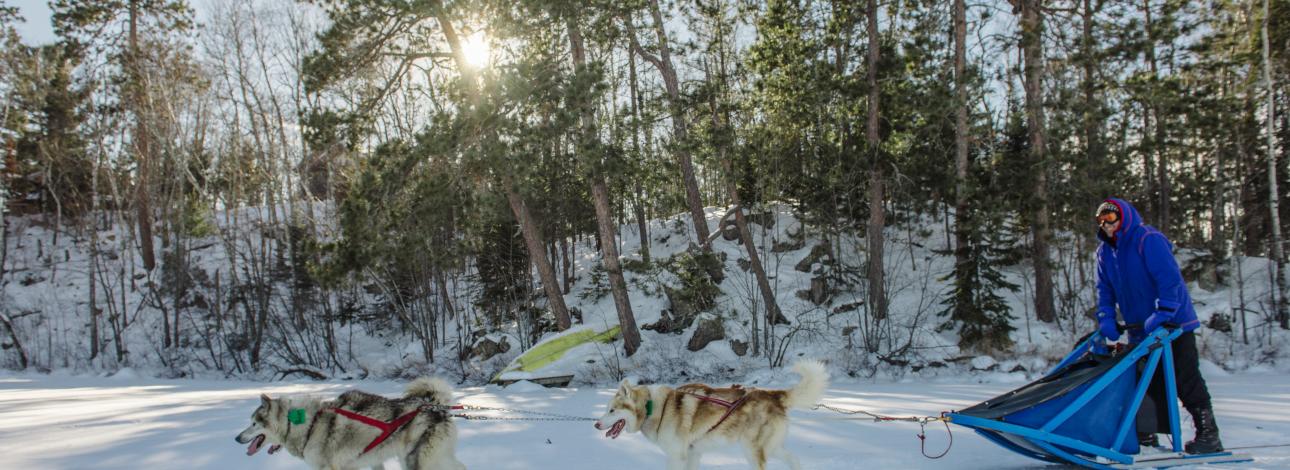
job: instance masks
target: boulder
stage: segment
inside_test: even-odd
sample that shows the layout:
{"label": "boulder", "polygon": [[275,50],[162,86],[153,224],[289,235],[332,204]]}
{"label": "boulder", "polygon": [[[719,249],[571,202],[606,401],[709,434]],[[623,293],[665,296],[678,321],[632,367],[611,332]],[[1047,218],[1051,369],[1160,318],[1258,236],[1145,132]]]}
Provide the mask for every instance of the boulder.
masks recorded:
{"label": "boulder", "polygon": [[728,223],[723,223],[721,229],[722,239],[729,241],[737,241],[740,237],[739,231],[736,223],[733,220]]}
{"label": "boulder", "polygon": [[[698,313],[698,308],[688,299],[678,291],[664,285],[664,292],[670,307],[671,320],[676,330],[685,329],[693,322],[694,318]],[[659,332],[670,332],[670,330]]]}
{"label": "boulder", "polygon": [[823,305],[831,299],[833,293],[829,287],[827,278],[821,275],[817,275],[811,279],[811,285],[809,290],[804,290],[796,292],[797,297],[811,302],[816,305]]}
{"label": "boulder", "polygon": [[826,243],[821,243],[812,247],[811,252],[795,265],[795,269],[800,272],[810,272],[813,265],[818,262],[829,256],[830,245]]}
{"label": "boulder", "polygon": [[733,352],[737,355],[742,357],[746,355],[748,351],[749,345],[747,342],[741,341],[733,338],[730,342],[730,346]]}
{"label": "boulder", "polygon": [[775,225],[776,221],[776,214],[772,211],[751,213],[746,216],[746,219],[748,223],[756,224],[762,227],[763,229],[768,230],[772,229]]}
{"label": "boulder", "polygon": [[480,361],[485,361],[499,354],[507,352],[512,347],[504,336],[497,341],[493,341],[492,338],[486,338],[476,343],[472,349],[471,356],[479,358]]}
{"label": "boulder", "polygon": [[698,351],[703,349],[712,342],[725,339],[725,330],[724,325],[721,319],[713,317],[709,317],[699,322],[687,345],[687,349],[691,351]]}
{"label": "boulder", "polygon": [[772,247],[771,252],[778,253],[799,250],[805,246],[805,241],[802,239],[796,238],[792,238],[786,242],[781,242],[777,239],[772,241]]}

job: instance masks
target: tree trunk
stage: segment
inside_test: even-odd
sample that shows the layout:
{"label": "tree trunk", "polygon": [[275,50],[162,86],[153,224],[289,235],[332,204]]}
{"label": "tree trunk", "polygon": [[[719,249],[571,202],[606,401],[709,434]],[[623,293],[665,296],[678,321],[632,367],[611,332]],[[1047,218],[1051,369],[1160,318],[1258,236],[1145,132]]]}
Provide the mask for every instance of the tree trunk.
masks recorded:
{"label": "tree trunk", "polygon": [[[955,138],[956,186],[955,230],[955,272],[959,286],[966,286],[970,277],[967,271],[970,263],[968,247],[971,227],[968,223],[969,202],[968,195],[968,172],[969,168],[968,145],[968,108],[965,71],[966,53],[966,9],[965,0],[955,0],[953,7],[954,73],[956,97]],[[971,299],[967,292],[959,292],[955,297],[953,318],[966,318]]]}
{"label": "tree trunk", "polygon": [[[620,262],[616,238],[616,225],[614,224],[607,184],[602,169],[593,169],[592,189],[603,262],[607,271],[623,338],[626,356],[632,356],[640,346],[640,336],[632,308]],[[585,67],[585,49],[580,29],[575,17],[569,16],[566,21],[575,67],[581,68]],[[585,106],[580,112],[581,125],[584,139],[597,139],[594,127],[594,109]],[[600,162],[593,162],[596,167],[600,167]]]}
{"label": "tree trunk", "polygon": [[[8,242],[9,238],[8,231],[10,224],[7,210],[0,210],[0,285],[3,285],[4,279],[9,272],[7,269],[8,249]],[[0,187],[0,191],[6,191],[5,196],[7,196],[8,187]],[[7,205],[7,200],[0,202]]]}
{"label": "tree trunk", "polygon": [[13,346],[16,350],[19,360],[19,370],[25,370],[28,366],[29,363],[27,354],[14,327],[10,318],[4,313],[0,311],[0,321],[6,328],[10,335]]}
{"label": "tree trunk", "polygon": [[[631,133],[633,149],[637,157],[643,160],[644,156],[640,143],[639,128],[641,120],[640,113],[640,96],[638,90],[636,59],[636,54],[628,54],[629,70],[629,82],[631,98],[633,125]],[[645,200],[643,186],[638,178],[632,183],[635,196],[634,215],[636,219],[640,241],[640,254],[644,263],[650,263],[650,258],[648,224],[645,208]]]}
{"label": "tree trunk", "polygon": [[1053,323],[1056,317],[1053,301],[1053,283],[1049,256],[1050,232],[1047,180],[1047,161],[1042,82],[1044,74],[1042,39],[1043,23],[1042,0],[1021,0],[1022,43],[1025,72],[1025,88],[1028,130],[1030,137],[1032,164],[1035,170],[1035,182],[1032,215],[1032,252],[1035,274],[1035,308],[1037,320]]}
{"label": "tree trunk", "polygon": [[1141,152],[1143,163],[1144,173],[1143,177],[1145,206],[1144,224],[1147,216],[1153,217],[1150,221],[1154,222],[1154,215],[1158,213],[1158,201],[1156,187],[1156,179],[1151,176],[1155,174],[1155,165],[1154,152],[1150,150],[1156,145],[1150,141],[1154,138],[1146,131],[1151,128],[1149,104],[1144,102],[1142,112],[1142,137],[1143,145],[1147,147],[1146,151]]}
{"label": "tree trunk", "polygon": [[[1164,128],[1161,124],[1161,114],[1158,104],[1158,98],[1151,95],[1149,110],[1151,118],[1153,137],[1152,151],[1156,156],[1156,202],[1155,225],[1157,229],[1167,233],[1170,220],[1170,194],[1167,159],[1164,149],[1166,142]],[[1156,42],[1152,8],[1149,0],[1143,0],[1143,9],[1147,40],[1146,54],[1151,74],[1151,89],[1152,95],[1159,91],[1158,63],[1155,51]],[[1147,178],[1152,178],[1148,173]]]}
{"label": "tree trunk", "polygon": [[620,265],[614,226],[610,217],[610,206],[608,189],[602,178],[597,178],[592,187],[598,227],[601,236],[603,260],[607,271],[623,337],[626,356],[632,356],[639,347],[641,339],[629,298],[622,269]]}
{"label": "tree trunk", "polygon": [[563,286],[563,293],[566,294],[570,293],[574,280],[572,261],[570,254],[570,242],[568,237],[562,237],[560,241],[560,249],[562,273],[564,283]]}
{"label": "tree trunk", "polygon": [[[504,185],[508,202],[518,222],[529,253],[531,262],[536,266],[551,309],[561,330],[568,329],[571,325],[571,319],[560,289],[556,275],[550,261],[544,255],[542,238],[524,202],[511,181],[504,181]],[[454,27],[447,17],[442,1],[434,0],[430,3],[436,12],[436,19],[449,45],[455,63],[464,80],[468,82],[468,88],[477,86],[474,72],[467,59],[462,45]],[[471,94],[478,100],[478,93]]]}
{"label": "tree trunk", "polygon": [[561,293],[557,277],[551,263],[544,255],[543,246],[540,233],[526,205],[519,194],[508,183],[506,195],[510,206],[521,228],[521,232],[530,255],[530,259],[537,269],[545,293],[560,330],[566,330],[572,326],[570,315]]}
{"label": "tree trunk", "polygon": [[98,250],[97,225],[94,220],[95,214],[91,211],[90,264],[90,271],[88,277],[88,283],[90,331],[90,362],[98,357],[101,341],[100,337],[97,295],[98,274],[99,270],[98,261],[99,255]]}
{"label": "tree trunk", "polygon": [[879,36],[878,21],[878,8],[876,0],[868,0],[867,7],[868,14],[867,29],[869,41],[867,81],[869,89],[866,129],[867,147],[871,157],[872,167],[870,172],[869,191],[869,217],[866,236],[868,244],[869,260],[868,273],[869,309],[874,319],[881,320],[887,318],[887,302],[885,290],[884,269],[884,238],[885,214],[883,206],[884,196],[884,167],[886,163],[882,153],[879,128],[880,102],[880,93],[878,85],[878,69],[880,61],[881,40]]}
{"label": "tree trunk", "polygon": [[695,226],[696,240],[700,246],[708,248],[709,232],[698,185],[690,152],[687,146],[689,141],[688,132],[689,125],[685,116],[685,111],[679,91],[679,81],[673,63],[668,39],[658,0],[650,0],[650,12],[652,16],[660,55],[656,57],[642,49],[637,41],[634,25],[630,18],[625,19],[632,48],[638,54],[657,68],[661,74],[668,96],[669,107],[674,135],[674,146],[679,165],[682,171],[683,183],[686,193],[686,202]]}
{"label": "tree trunk", "polygon": [[131,0],[129,4],[128,21],[128,68],[131,106],[136,118],[133,136],[137,162],[136,202],[138,235],[140,244],[140,252],[145,270],[151,272],[156,266],[154,250],[148,176],[151,159],[150,139],[148,135],[145,120],[146,112],[144,104],[144,96],[145,92],[140,61],[141,52],[138,43],[139,0]]}
{"label": "tree trunk", "polygon": [[1276,130],[1275,96],[1276,88],[1273,80],[1272,65],[1270,58],[1269,29],[1269,0],[1263,0],[1264,16],[1261,36],[1263,44],[1262,52],[1263,68],[1263,75],[1266,93],[1265,99],[1266,113],[1265,129],[1268,155],[1267,159],[1269,186],[1269,201],[1270,221],[1272,232],[1272,254],[1275,265],[1274,279],[1276,284],[1274,298],[1278,321],[1283,329],[1290,329],[1290,306],[1287,306],[1290,291],[1287,287],[1285,264],[1286,264],[1279,211],[1279,192],[1277,174],[1277,152],[1278,148]]}
{"label": "tree trunk", "polygon": [[[1081,90],[1083,95],[1082,132],[1087,158],[1085,180],[1089,185],[1100,176],[1098,172],[1104,163],[1106,154],[1101,137],[1101,114],[1096,97],[1096,61],[1094,53],[1097,47],[1093,32],[1096,13],[1102,8],[1103,0],[1097,0],[1096,7],[1092,0],[1083,0],[1081,12],[1082,20],[1081,29],[1082,65]],[[1104,195],[1095,193],[1085,203],[1089,206],[1094,206],[1099,203]],[[1096,190],[1103,190],[1099,185]]]}
{"label": "tree trunk", "polygon": [[[708,72],[708,83],[716,83],[720,89],[710,97],[711,121],[714,135],[725,134],[729,139],[715,139],[714,145],[724,169],[726,190],[733,205],[736,226],[765,305],[767,325],[790,323],[779,308],[774,291],[771,286],[743,211],[744,207],[739,194],[729,144],[734,141],[734,131],[728,110],[721,107],[718,99],[728,99],[729,81],[726,59],[725,30],[722,24],[716,25],[717,58],[719,75],[714,81]],[[724,9],[720,11],[721,17],[715,21],[723,22],[725,17]]]}
{"label": "tree trunk", "polygon": [[[735,219],[742,243],[749,258],[750,265],[754,273],[759,290],[766,305],[766,325],[789,323],[778,305],[774,291],[770,284],[746,219],[743,213],[743,206],[740,200],[736,186],[732,180],[727,183],[727,189],[734,205]],[[731,170],[728,160],[726,160],[726,170]]]}

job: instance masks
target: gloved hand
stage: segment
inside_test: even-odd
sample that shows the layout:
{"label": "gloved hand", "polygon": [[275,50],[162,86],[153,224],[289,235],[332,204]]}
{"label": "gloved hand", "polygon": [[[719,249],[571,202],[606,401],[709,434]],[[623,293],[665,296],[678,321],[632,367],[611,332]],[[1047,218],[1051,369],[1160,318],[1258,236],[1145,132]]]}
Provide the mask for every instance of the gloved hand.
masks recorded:
{"label": "gloved hand", "polygon": [[1117,327],[1116,319],[1114,313],[1110,312],[1100,311],[1098,315],[1099,331],[1104,338],[1113,342],[1118,340],[1120,336],[1120,333]]}
{"label": "gloved hand", "polygon": [[1146,333],[1149,334],[1158,328],[1163,324],[1172,320],[1173,315],[1158,311],[1148,317],[1143,326]]}
{"label": "gloved hand", "polygon": [[1090,339],[1091,350],[1094,354],[1101,355],[1108,355],[1109,351],[1107,343],[1099,331],[1094,333]]}

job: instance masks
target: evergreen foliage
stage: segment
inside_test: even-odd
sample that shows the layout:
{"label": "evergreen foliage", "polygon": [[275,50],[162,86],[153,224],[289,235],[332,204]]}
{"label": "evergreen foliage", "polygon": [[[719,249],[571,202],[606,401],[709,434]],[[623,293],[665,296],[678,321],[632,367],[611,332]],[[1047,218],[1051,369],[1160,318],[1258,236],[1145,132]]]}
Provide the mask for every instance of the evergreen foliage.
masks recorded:
{"label": "evergreen foliage", "polygon": [[[1240,259],[1274,254],[1274,202],[1290,199],[1289,48],[1290,1],[1270,0],[1267,13],[1242,0],[1002,1],[966,5],[966,57],[957,61],[955,17],[947,2],[824,0],[583,1],[569,0],[283,0],[218,2],[208,25],[196,24],[190,3],[179,0],[55,0],[52,4],[57,45],[24,46],[13,27],[19,12],[0,1],[0,136],[6,216],[29,213],[87,246],[91,282],[83,314],[92,334],[90,358],[112,367],[129,364],[125,341],[139,312],[160,312],[164,361],[175,366],[195,360],[190,345],[201,344],[213,369],[258,371],[270,357],[284,364],[348,368],[336,326],[367,322],[374,332],[415,337],[428,364],[446,347],[465,365],[480,338],[511,333],[526,345],[572,324],[563,299],[613,297],[621,316],[644,298],[668,296],[701,312],[726,302],[768,312],[736,312],[726,318],[756,356],[787,355],[793,334],[833,339],[842,317],[863,344],[857,349],[899,362],[916,331],[956,332],[960,351],[1013,355],[1015,320],[1037,319],[1072,337],[1086,328],[1095,239],[1090,213],[1104,197],[1123,196],[1188,254],[1187,274],[1237,285]],[[1263,293],[1224,313],[1234,335],[1278,322],[1240,318],[1275,310],[1282,297]],[[811,307],[770,301],[786,266],[809,274]],[[917,247],[957,258],[918,286],[905,275]],[[748,216],[783,203],[803,225],[744,233]],[[757,286],[723,284],[725,242],[734,242]],[[194,261],[215,244],[228,254],[216,276],[194,273]],[[884,298],[923,288],[918,311],[887,314]],[[710,238],[693,221],[740,205]],[[815,310],[827,311],[824,325],[802,324]],[[932,248],[915,246],[933,232],[945,234]],[[811,243],[809,259],[782,259]],[[1281,233],[1290,219],[1290,204],[1280,204]],[[877,133],[869,132],[869,110],[877,108]],[[129,234],[106,233],[115,224],[133,227]],[[1270,52],[1262,58],[1265,15]],[[163,270],[154,276],[153,241]],[[931,282],[953,280],[944,293]],[[639,243],[639,252],[611,254]]]}

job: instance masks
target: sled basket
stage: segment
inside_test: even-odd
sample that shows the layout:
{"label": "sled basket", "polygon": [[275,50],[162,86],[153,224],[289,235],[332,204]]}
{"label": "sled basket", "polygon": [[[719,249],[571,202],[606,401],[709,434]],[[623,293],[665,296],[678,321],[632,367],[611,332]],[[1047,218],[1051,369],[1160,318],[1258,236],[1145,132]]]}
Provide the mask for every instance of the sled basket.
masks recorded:
{"label": "sled basket", "polygon": [[[1009,450],[1036,459],[1059,464],[1072,464],[1090,468],[1141,468],[1250,461],[1250,457],[1226,452],[1196,455],[1182,453],[1177,393],[1170,342],[1183,333],[1180,329],[1159,328],[1136,347],[1124,353],[1110,354],[1100,350],[1101,336],[1094,333],[1084,340],[1056,367],[1044,377],[1017,389],[962,410],[945,414],[950,422],[971,428],[987,439]],[[1173,451],[1142,456],[1136,436],[1136,416],[1157,367],[1163,368],[1168,402],[1170,431],[1173,436]]]}

